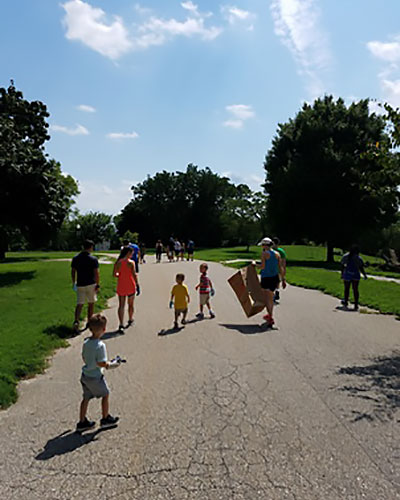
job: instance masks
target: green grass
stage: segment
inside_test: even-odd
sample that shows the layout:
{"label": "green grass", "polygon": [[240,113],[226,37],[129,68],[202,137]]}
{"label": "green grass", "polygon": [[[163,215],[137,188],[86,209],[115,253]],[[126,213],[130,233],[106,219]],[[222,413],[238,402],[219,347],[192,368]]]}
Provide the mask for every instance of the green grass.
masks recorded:
{"label": "green grass", "polygon": [[[2,327],[0,333],[0,407],[4,408],[15,402],[17,397],[16,386],[19,379],[32,376],[46,368],[46,358],[57,348],[67,346],[66,340],[72,333],[71,327],[73,319],[76,297],[71,288],[70,267],[69,262],[43,262],[42,253],[31,252],[24,257],[22,254],[13,255],[7,261],[0,264],[0,309],[2,313]],[[101,265],[101,292],[95,310],[103,310],[106,306],[106,300],[114,294],[114,286],[111,265]],[[69,257],[70,254],[47,254],[49,259]]]}
{"label": "green grass", "polygon": [[[394,314],[400,317],[400,285],[392,282],[386,282],[370,279],[366,280],[360,280],[360,304],[377,310],[386,314]],[[307,288],[320,290],[324,293],[343,299],[343,284],[339,274],[323,269],[313,269],[301,267],[292,267],[287,269],[287,279],[290,284]]]}

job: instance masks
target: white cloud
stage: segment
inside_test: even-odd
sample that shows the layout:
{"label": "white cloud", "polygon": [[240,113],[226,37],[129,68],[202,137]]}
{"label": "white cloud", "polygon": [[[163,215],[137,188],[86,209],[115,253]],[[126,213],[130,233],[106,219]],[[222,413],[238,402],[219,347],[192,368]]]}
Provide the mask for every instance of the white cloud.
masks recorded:
{"label": "white cloud", "polygon": [[[207,41],[213,40],[221,34],[222,28],[215,26],[205,26],[205,20],[213,14],[199,12],[197,5],[190,1],[181,2],[181,7],[188,12],[188,16],[183,22],[173,18],[169,19],[164,19],[154,16],[150,16],[140,24],[135,26],[135,32],[129,33],[121,17],[113,16],[113,21],[107,21],[106,13],[102,9],[93,7],[82,0],[70,0],[62,5],[66,12],[64,23],[67,29],[66,36],[69,40],[78,40],[101,54],[114,60],[131,51],[147,49],[152,46],[162,45],[174,37],[179,36],[192,37],[197,36],[201,39]],[[152,11],[137,4],[134,9],[142,16],[149,16]]]}
{"label": "white cloud", "polygon": [[396,107],[400,107],[400,80],[393,80],[385,79],[381,81],[383,91],[385,98],[392,106]]}
{"label": "white cloud", "polygon": [[91,180],[84,180],[79,182],[79,186],[80,194],[77,199],[77,206],[82,212],[95,211],[105,212],[114,215],[121,211],[124,207],[132,198],[131,186],[135,184],[135,181],[123,180],[120,182],[115,184],[111,183],[102,183]]}
{"label": "white cloud", "polygon": [[206,41],[210,41],[219,36],[222,30],[214,26],[207,28],[204,23],[204,18],[188,18],[184,21],[180,21],[173,19],[165,20],[160,18],[152,17],[139,28],[141,35],[136,38],[136,45],[141,48],[146,48],[153,45],[160,45],[172,38],[176,36],[181,36],[190,37],[197,36]]}
{"label": "white cloud", "polygon": [[225,127],[236,128],[234,129],[239,129],[243,127],[243,121],[241,120],[235,120],[231,119],[233,120],[227,120],[223,122],[223,124]]}
{"label": "white cloud", "polygon": [[249,119],[255,117],[255,112],[250,105],[238,104],[230,105],[226,106],[225,110],[233,116],[229,119],[223,122],[223,126],[238,129],[243,128],[244,122]]}
{"label": "white cloud", "polygon": [[396,37],[395,41],[389,42],[371,41],[367,43],[367,47],[374,56],[386,62],[395,63],[400,61],[400,37]]}
{"label": "white cloud", "polygon": [[400,60],[400,35],[393,37],[393,41],[388,42],[374,41],[367,42],[367,47],[372,55],[384,63],[384,68],[377,76],[382,90],[381,99],[396,107],[400,107],[400,82],[399,78]]}
{"label": "white cloud", "polygon": [[237,118],[242,120],[246,120],[255,116],[255,112],[253,110],[251,106],[247,105],[239,104],[235,104],[237,105],[230,105],[226,106],[226,110],[231,113]]}
{"label": "white cloud", "polygon": [[307,84],[307,90],[312,98],[318,97],[325,92],[325,87],[323,83],[321,74],[328,68],[331,60],[330,52],[326,35],[321,29],[319,25],[320,14],[317,5],[317,0],[273,0],[271,8],[276,34],[288,48],[292,54],[298,66],[300,74],[305,77]]}
{"label": "white cloud", "polygon": [[114,16],[113,22],[107,24],[106,15],[102,9],[93,7],[89,4],[81,0],[70,0],[62,5],[66,12],[64,23],[67,29],[66,37],[70,40],[78,40],[103,55],[112,59],[117,59],[132,49],[132,43],[129,38],[128,33],[120,17]]}
{"label": "white cloud", "polygon": [[83,126],[77,123],[75,128],[70,128],[63,126],[55,125],[51,125],[50,128],[52,131],[57,132],[65,133],[65,134],[73,136],[80,135],[89,135],[89,133],[88,129]]}
{"label": "white cloud", "polygon": [[82,104],[78,106],[77,105],[77,109],[84,112],[92,113],[96,112],[96,109],[93,107],[89,105]]}
{"label": "white cloud", "polygon": [[135,132],[127,133],[117,132],[113,132],[115,133],[111,133],[107,134],[107,137],[110,139],[116,140],[131,139],[135,139],[139,137],[139,134]]}
{"label": "white cloud", "polygon": [[188,1],[182,2],[181,5],[182,8],[189,11],[196,16],[199,15],[198,8],[198,6],[191,1],[190,0]]}
{"label": "white cloud", "polygon": [[[235,6],[223,5],[225,6],[221,6],[221,12],[225,18],[229,23],[229,24],[233,25],[239,22],[252,22],[256,18],[255,14],[254,14],[249,11],[244,10],[239,8]],[[252,25],[247,29],[253,29],[253,25]]]}

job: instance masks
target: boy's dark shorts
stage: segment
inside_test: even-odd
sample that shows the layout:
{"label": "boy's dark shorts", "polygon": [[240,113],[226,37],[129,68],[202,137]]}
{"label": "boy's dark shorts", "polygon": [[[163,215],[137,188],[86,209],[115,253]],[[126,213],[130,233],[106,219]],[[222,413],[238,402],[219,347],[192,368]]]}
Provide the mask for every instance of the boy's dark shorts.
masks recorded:
{"label": "boy's dark shorts", "polygon": [[109,388],[103,375],[101,378],[88,377],[83,374],[80,379],[83,391],[83,399],[88,400],[95,398],[101,398],[107,396],[109,393]]}
{"label": "boy's dark shorts", "polygon": [[267,277],[262,277],[261,280],[261,287],[266,290],[268,290],[272,292],[274,292],[278,286],[280,281],[279,276],[280,275],[275,275],[277,276]]}

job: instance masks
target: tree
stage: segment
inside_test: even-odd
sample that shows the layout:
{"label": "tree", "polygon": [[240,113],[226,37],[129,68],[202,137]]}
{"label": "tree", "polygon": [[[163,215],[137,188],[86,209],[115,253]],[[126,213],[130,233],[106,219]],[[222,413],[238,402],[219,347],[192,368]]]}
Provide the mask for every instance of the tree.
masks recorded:
{"label": "tree", "polygon": [[[268,196],[267,217],[274,231],[289,242],[305,238],[327,245],[327,260],[332,262],[334,246],[346,247],[368,231],[378,231],[394,222],[399,203],[399,193],[396,187],[400,184],[399,155],[391,149],[385,118],[369,113],[368,100],[363,100],[347,107],[342,99],[334,100],[332,96],[326,96],[322,99],[317,99],[312,105],[304,104],[300,112],[286,123],[278,125],[278,132],[266,157],[265,165],[266,175],[265,189]],[[385,152],[384,159],[369,152],[377,144],[384,145]]]}
{"label": "tree", "polygon": [[226,200],[225,210],[222,215],[224,239],[231,244],[242,245],[246,245],[248,250],[250,245],[261,239],[262,235],[266,233],[266,196],[262,193],[254,192],[245,184],[238,184],[235,188],[233,195]]}
{"label": "tree", "polygon": [[78,230],[78,233],[82,241],[86,239],[92,240],[96,244],[105,241],[111,241],[114,235],[116,230],[114,225],[112,216],[101,212],[90,212],[86,214],[79,214],[75,219]]}
{"label": "tree", "polygon": [[235,194],[235,187],[229,180],[214,173],[208,168],[202,169],[190,164],[185,171],[172,173],[163,171],[132,187],[133,199],[122,211],[121,215],[116,218],[116,223],[120,235],[128,230],[139,233],[141,241],[154,242],[160,238],[165,241],[172,235],[184,239],[191,238],[199,245],[219,245],[223,239],[221,215],[225,209],[226,200]]}
{"label": "tree", "polygon": [[44,143],[49,139],[47,119],[49,115],[46,106],[40,101],[29,102],[23,98],[23,94],[15,88],[12,80],[8,89],[0,88],[0,258],[4,258],[8,245],[9,235],[18,230],[34,246],[46,243],[61,225],[74,202],[73,197],[78,194],[78,186],[73,178],[62,173],[60,164],[45,154]]}

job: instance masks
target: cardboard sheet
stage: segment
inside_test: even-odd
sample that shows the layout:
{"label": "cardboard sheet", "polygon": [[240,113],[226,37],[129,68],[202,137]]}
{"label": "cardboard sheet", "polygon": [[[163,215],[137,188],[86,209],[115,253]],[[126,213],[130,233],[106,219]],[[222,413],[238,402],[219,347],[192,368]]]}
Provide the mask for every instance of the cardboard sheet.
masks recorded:
{"label": "cardboard sheet", "polygon": [[250,265],[240,270],[228,279],[228,281],[238,298],[247,317],[251,317],[261,312],[265,305],[265,300],[263,291],[260,284],[256,269],[253,265]]}

